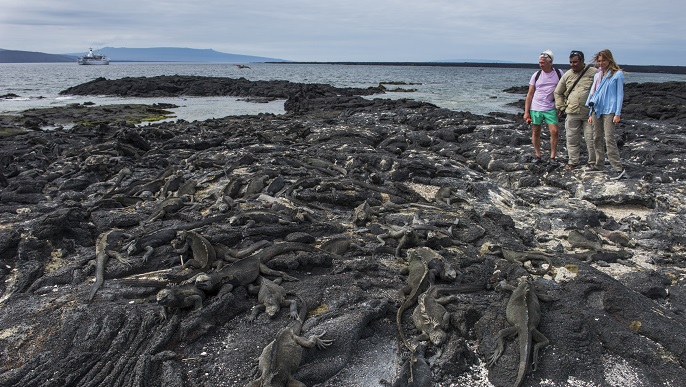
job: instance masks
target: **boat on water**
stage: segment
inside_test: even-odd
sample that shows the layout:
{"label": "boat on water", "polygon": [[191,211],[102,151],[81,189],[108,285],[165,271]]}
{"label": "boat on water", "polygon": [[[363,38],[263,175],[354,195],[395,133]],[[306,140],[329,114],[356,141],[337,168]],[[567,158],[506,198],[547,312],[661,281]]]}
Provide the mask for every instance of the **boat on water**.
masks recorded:
{"label": "boat on water", "polygon": [[77,63],[80,65],[109,65],[110,60],[107,56],[99,54],[94,54],[92,48],[89,48],[89,52],[85,55],[77,59]]}

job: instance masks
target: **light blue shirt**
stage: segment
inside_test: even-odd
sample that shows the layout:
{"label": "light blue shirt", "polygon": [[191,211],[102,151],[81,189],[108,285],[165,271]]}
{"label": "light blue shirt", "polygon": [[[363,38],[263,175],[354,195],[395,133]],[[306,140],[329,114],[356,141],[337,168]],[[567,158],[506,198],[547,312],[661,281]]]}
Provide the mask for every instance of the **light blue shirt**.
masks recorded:
{"label": "light blue shirt", "polygon": [[624,94],[623,88],[624,84],[624,72],[620,70],[613,73],[609,73],[605,77],[600,71],[595,75],[593,85],[590,93],[585,105],[589,106],[590,101],[594,103],[593,110],[597,115],[610,114],[621,116]]}

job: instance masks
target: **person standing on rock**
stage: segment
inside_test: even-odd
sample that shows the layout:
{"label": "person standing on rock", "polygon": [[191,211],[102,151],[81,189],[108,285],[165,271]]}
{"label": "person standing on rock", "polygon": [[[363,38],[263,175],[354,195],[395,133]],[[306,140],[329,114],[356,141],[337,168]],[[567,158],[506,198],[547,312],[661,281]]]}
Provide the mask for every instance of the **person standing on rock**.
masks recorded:
{"label": "person standing on rock", "polygon": [[587,121],[590,111],[586,104],[594,76],[599,71],[593,66],[585,64],[583,52],[575,50],[569,54],[570,69],[563,75],[554,92],[555,106],[559,114],[566,113],[565,125],[568,162],[564,169],[571,170],[579,166],[581,137],[583,133],[588,155],[588,166],[595,165],[595,154],[592,124]]}
{"label": "person standing on rock", "polygon": [[559,69],[553,68],[554,54],[549,50],[545,50],[539,56],[539,65],[541,69],[532,75],[529,83],[529,87],[525,103],[525,108],[524,119],[532,124],[532,142],[535,152],[535,157],[532,162],[535,164],[541,163],[541,124],[545,121],[550,132],[550,143],[551,147],[550,160],[554,162],[556,155],[556,150],[558,142],[558,116],[555,108],[554,91],[561,77],[561,73]]}
{"label": "person standing on rock", "polygon": [[612,179],[628,178],[625,170],[622,166],[615,136],[615,127],[620,121],[624,93],[623,89],[624,83],[624,73],[616,63],[610,50],[606,49],[595,54],[595,61],[598,65],[599,70],[595,76],[586,103],[590,108],[588,120],[593,126],[595,155],[595,169],[600,170],[604,168],[606,151],[610,163],[617,176]]}

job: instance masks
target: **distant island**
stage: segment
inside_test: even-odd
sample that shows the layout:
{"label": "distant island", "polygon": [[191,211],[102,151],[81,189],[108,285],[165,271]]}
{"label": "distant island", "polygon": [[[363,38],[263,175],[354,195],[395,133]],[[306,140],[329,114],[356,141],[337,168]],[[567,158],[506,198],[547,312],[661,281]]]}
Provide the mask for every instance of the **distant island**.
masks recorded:
{"label": "distant island", "polygon": [[[127,48],[105,47],[94,51],[107,55],[114,62],[181,62],[204,63],[261,63],[359,65],[410,66],[447,66],[497,68],[538,68],[536,63],[516,63],[504,61],[493,61],[473,59],[463,59],[417,62],[298,62],[281,59],[219,52],[212,49],[202,49],[167,47],[139,48]],[[37,52],[0,49],[0,63],[47,63],[76,62],[77,58],[85,54],[87,50],[81,53],[51,54]],[[686,66],[632,65],[621,65],[622,68],[630,72],[650,73],[686,74]],[[569,69],[569,64],[555,64],[559,68],[565,70]]]}
{"label": "distant island", "polygon": [[[93,51],[108,56],[112,62],[185,62],[218,63],[248,63],[271,62],[283,62],[286,60],[275,58],[225,53],[209,49],[201,49],[166,47],[140,48],[126,48],[104,47]],[[77,58],[85,54],[87,50],[81,53],[51,54],[36,52],[0,49],[0,63],[43,63],[76,62]]]}
{"label": "distant island", "polygon": [[48,63],[71,62],[76,62],[76,57],[71,57],[63,55],[59,55],[36,52],[0,49],[0,63]]}

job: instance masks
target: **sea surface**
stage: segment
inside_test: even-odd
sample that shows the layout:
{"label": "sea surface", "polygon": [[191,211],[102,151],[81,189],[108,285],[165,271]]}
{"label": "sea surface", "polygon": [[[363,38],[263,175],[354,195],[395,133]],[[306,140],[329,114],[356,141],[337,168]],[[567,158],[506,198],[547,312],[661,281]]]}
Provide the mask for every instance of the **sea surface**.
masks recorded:
{"label": "sea surface", "polygon": [[[416,89],[416,92],[390,92],[365,98],[408,98],[432,103],[440,107],[458,111],[468,111],[478,114],[487,114],[491,112],[519,112],[507,104],[522,99],[521,95],[504,93],[504,89],[514,86],[526,86],[535,69],[486,68],[470,67],[311,64],[281,64],[251,63],[247,69],[242,69],[231,63],[122,63],[114,62],[107,66],[81,66],[74,63],[0,64],[0,96],[15,94],[19,96],[15,98],[0,98],[0,114],[13,114],[26,109],[59,106],[75,103],[93,102],[99,105],[127,103],[172,103],[180,107],[173,109],[177,119],[192,121],[236,115],[265,113],[284,114],[283,100],[266,103],[245,102],[236,97],[125,98],[108,96],[60,96],[60,91],[100,77],[111,79],[130,77],[169,75],[182,75],[242,78],[250,80],[284,80],[300,83],[322,83],[340,87],[365,87],[376,86],[384,82],[402,82],[406,85],[385,85],[390,89]],[[625,82],[651,82],[686,81],[686,75],[668,74],[628,73]]]}

